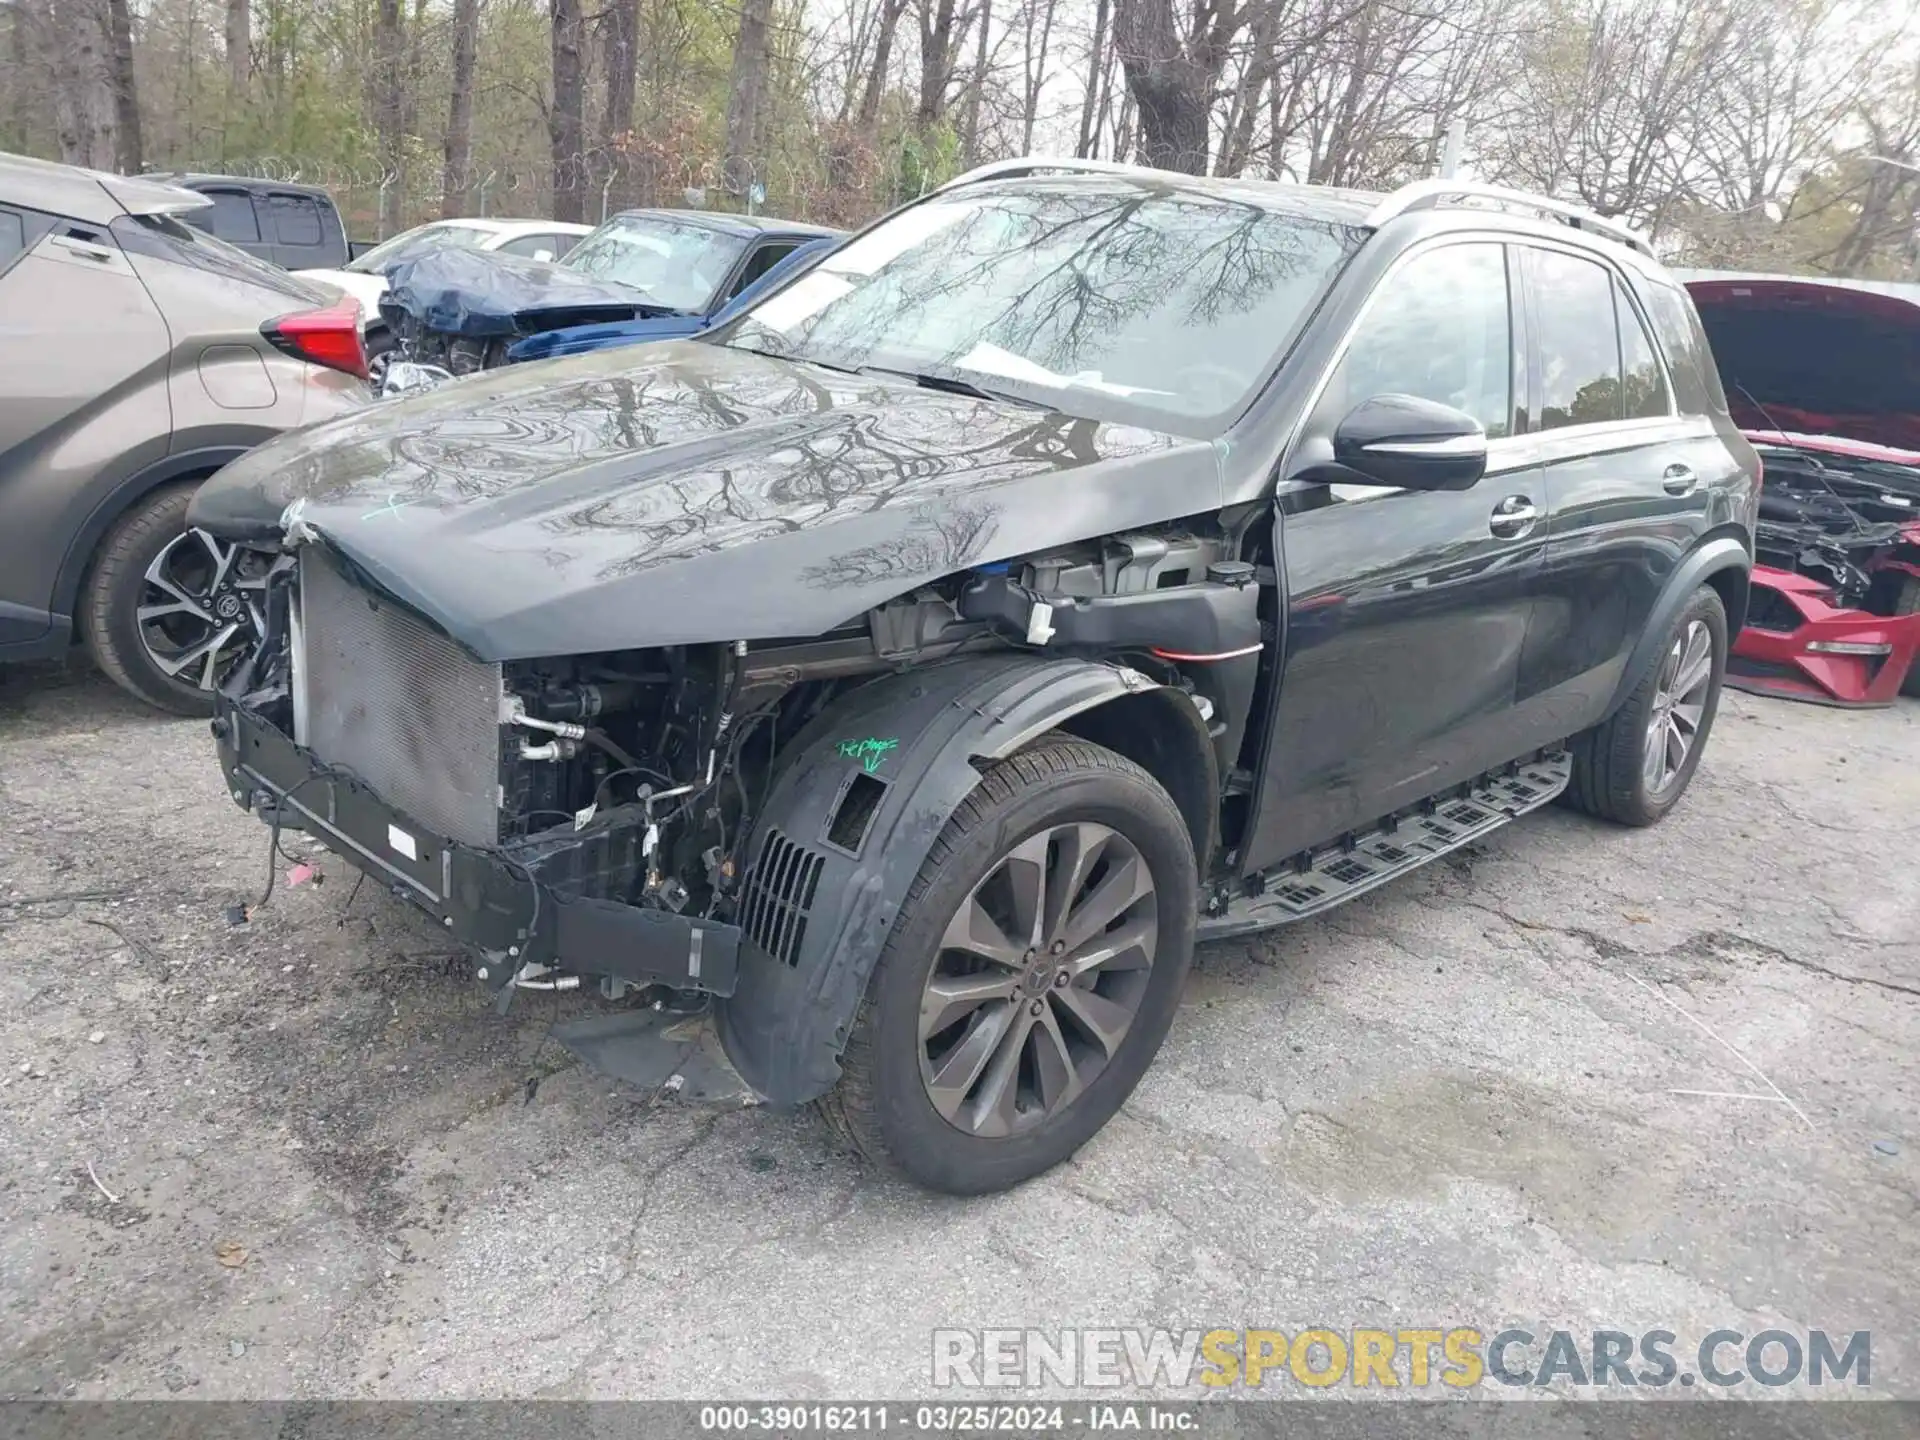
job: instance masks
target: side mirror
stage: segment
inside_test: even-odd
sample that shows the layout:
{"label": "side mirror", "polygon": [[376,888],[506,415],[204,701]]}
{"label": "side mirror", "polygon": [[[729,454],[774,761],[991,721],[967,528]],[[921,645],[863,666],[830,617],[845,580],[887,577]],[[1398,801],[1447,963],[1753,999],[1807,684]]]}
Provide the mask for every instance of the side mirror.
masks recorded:
{"label": "side mirror", "polygon": [[1333,440],[1334,462],[1355,481],[1413,490],[1449,491],[1469,489],[1484,475],[1487,461],[1487,442],[1484,430],[1476,419],[1450,406],[1402,393],[1369,398],[1347,414],[1337,427]]}
{"label": "side mirror", "polygon": [[537,249],[534,253],[532,258],[539,262],[550,262],[554,260],[554,254],[551,250],[543,249]]}

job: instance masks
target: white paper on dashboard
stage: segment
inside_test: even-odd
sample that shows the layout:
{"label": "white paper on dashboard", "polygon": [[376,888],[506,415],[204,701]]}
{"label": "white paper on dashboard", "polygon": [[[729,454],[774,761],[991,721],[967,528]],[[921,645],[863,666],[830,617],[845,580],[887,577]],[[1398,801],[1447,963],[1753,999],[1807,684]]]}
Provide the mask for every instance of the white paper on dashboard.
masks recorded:
{"label": "white paper on dashboard", "polygon": [[1094,390],[1123,397],[1143,394],[1168,395],[1174,392],[1105,381],[1098,371],[1084,371],[1066,377],[984,340],[979,342],[956,363],[960,368],[1050,388],[1077,388]]}

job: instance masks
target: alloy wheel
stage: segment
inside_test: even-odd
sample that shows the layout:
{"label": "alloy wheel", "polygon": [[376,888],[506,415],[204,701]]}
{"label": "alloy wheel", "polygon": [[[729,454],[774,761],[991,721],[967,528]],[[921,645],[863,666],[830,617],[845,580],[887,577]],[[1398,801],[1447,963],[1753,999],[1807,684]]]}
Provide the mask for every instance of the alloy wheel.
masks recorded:
{"label": "alloy wheel", "polygon": [[935,1110],[958,1130],[986,1138],[1002,1138],[1030,1129],[1069,1108],[1118,1053],[1144,998],[1157,944],[1157,897],[1147,862],[1129,839],[1106,825],[1085,821],[1057,824],[1028,837],[993,865],[963,901],[947,926],[920,1000],[919,1033],[922,1080]]}
{"label": "alloy wheel", "polygon": [[189,529],[169,543],[148,566],[136,615],[141,642],[155,668],[176,681],[203,690],[212,690],[263,631],[267,557],[235,545],[222,544],[204,531]]}
{"label": "alloy wheel", "polygon": [[1706,622],[1693,619],[1675,639],[1659,670],[1646,736],[1643,769],[1644,782],[1649,796],[1663,793],[1679,775],[1697,739],[1710,692],[1713,668],[1712,637]]}

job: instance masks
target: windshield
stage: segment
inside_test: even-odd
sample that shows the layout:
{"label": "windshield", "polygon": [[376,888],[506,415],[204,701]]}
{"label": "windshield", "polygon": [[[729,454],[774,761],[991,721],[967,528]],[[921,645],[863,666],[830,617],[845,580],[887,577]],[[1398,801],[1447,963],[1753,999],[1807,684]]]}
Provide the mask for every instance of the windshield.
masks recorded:
{"label": "windshield", "polygon": [[353,272],[370,274],[383,273],[400,262],[440,248],[477,249],[489,236],[489,231],[469,226],[436,223],[420,226],[392,238],[348,263],[344,268]]}
{"label": "windshield", "polygon": [[1361,240],[1363,231],[1329,217],[1275,211],[1256,201],[1129,177],[969,187],[907,209],[822,259],[807,275],[750,309],[725,343],[848,369],[881,368],[968,382],[1098,418],[1126,419],[1196,434],[1232,418],[1288,344],[1316,298]]}
{"label": "windshield", "polygon": [[644,292],[654,304],[681,313],[704,313],[744,248],[745,238],[656,214],[618,215],[581,240],[564,258],[565,267],[604,280],[620,283]]}

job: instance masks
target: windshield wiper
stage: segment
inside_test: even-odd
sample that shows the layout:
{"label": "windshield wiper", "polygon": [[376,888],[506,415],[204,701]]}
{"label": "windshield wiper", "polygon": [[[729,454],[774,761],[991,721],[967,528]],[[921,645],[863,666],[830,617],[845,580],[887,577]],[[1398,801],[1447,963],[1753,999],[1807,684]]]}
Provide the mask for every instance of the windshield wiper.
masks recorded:
{"label": "windshield wiper", "polygon": [[927,372],[919,372],[876,366],[868,366],[857,372],[863,374],[883,374],[907,380],[921,387],[948,393],[1039,409],[1051,408],[1042,402],[1028,397],[989,389],[957,376]]}

